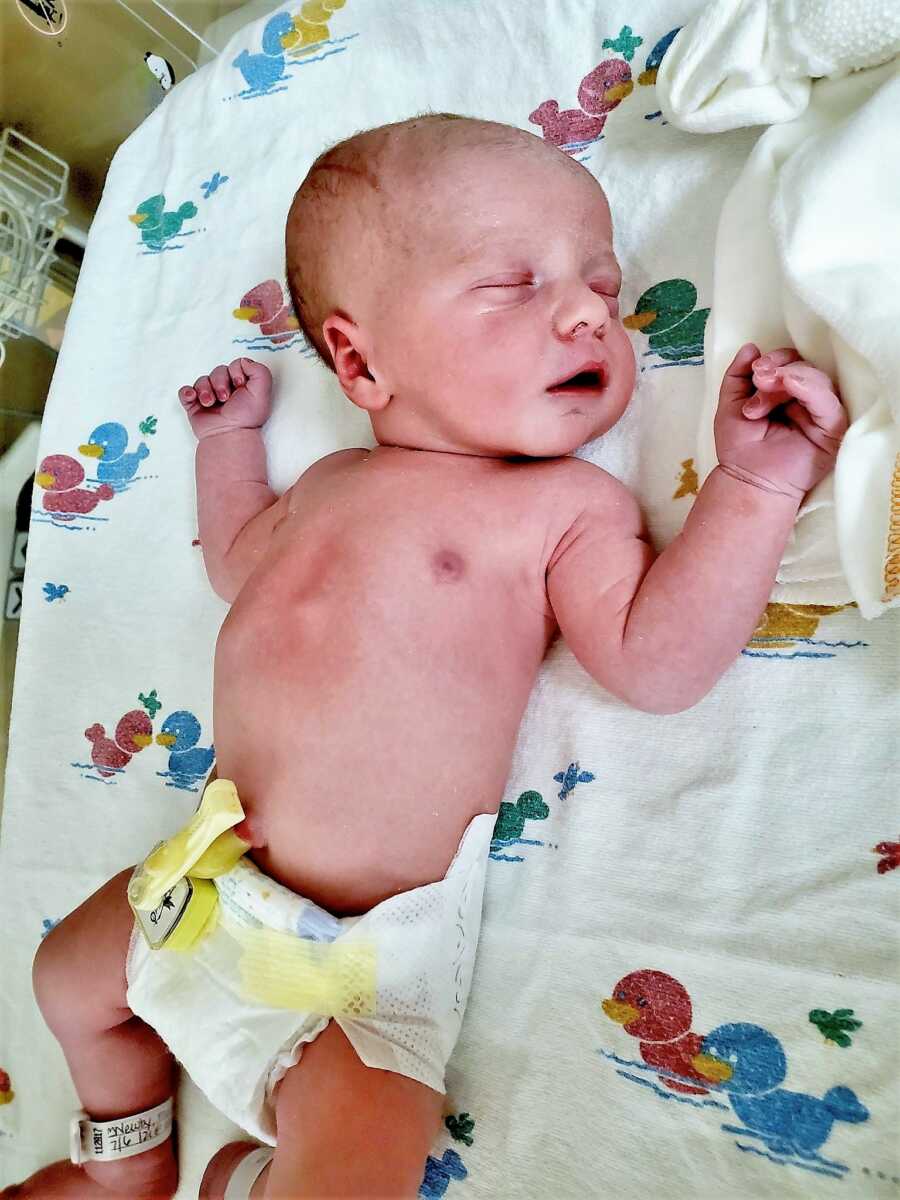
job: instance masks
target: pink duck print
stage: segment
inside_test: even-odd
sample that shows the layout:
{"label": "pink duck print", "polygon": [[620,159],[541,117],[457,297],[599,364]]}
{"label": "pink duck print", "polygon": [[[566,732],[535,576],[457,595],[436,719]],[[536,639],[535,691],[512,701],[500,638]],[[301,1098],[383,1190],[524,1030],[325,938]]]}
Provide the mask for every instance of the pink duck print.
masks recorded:
{"label": "pink duck print", "polygon": [[85,731],[85,736],[92,744],[91,758],[101,776],[108,777],[126,766],[133,756],[152,743],[152,725],[146,713],[140,709],[128,712],[118,722],[113,741],[105,736],[105,727],[97,722]]}
{"label": "pink duck print", "polygon": [[282,285],[275,280],[270,279],[254,287],[243,296],[239,307],[232,312],[235,317],[259,326],[260,333],[269,337],[272,342],[281,342],[289,339],[300,327],[289,300],[286,304]]}
{"label": "pink duck print", "polygon": [[633,89],[630,67],[622,58],[603,61],[582,80],[578,92],[579,109],[560,110],[558,101],[546,100],[529,116],[529,120],[542,128],[544,138],[557,146],[564,147],[571,143],[584,143],[598,138],[603,130],[607,116]]}
{"label": "pink duck print", "polygon": [[108,484],[101,484],[95,491],[77,487],[85,478],[84,470],[76,460],[66,455],[49,455],[43,459],[35,476],[35,484],[44,489],[43,506],[45,510],[54,514],[61,520],[72,520],[76,515],[90,513],[101,500],[110,500],[116,493]]}

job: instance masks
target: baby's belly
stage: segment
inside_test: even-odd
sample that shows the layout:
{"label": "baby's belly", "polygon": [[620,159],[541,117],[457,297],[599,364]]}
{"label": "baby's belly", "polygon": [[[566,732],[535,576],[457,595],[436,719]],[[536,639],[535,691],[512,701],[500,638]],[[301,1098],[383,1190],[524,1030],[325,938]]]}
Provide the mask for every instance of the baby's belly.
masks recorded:
{"label": "baby's belly", "polygon": [[257,844],[251,855],[262,869],[295,891],[338,914],[363,913],[384,898],[443,877],[472,816],[497,810],[502,797],[521,718],[549,639],[547,621],[532,612],[512,620],[501,604],[494,619],[484,611],[484,598],[455,613],[417,611],[407,595],[394,605],[368,597],[367,604],[318,606],[236,604],[222,628],[216,652],[214,722],[218,775],[235,781]]}

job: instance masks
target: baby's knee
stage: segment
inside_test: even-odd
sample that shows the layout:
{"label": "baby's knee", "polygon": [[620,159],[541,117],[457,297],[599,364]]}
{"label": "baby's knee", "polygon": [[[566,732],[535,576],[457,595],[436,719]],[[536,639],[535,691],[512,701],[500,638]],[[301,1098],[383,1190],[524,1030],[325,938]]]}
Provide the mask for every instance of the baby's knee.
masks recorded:
{"label": "baby's knee", "polygon": [[32,967],[32,988],[39,1008],[49,1027],[54,1030],[77,1007],[79,994],[83,994],[86,982],[83,976],[79,981],[75,939],[67,925],[69,918],[65,918],[44,937],[35,954]]}

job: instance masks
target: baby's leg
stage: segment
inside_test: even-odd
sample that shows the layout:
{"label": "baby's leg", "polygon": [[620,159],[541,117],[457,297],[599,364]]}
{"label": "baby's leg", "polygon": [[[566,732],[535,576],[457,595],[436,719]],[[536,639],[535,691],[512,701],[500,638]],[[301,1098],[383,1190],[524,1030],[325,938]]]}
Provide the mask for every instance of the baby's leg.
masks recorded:
{"label": "baby's leg", "polygon": [[418,1082],[396,1073],[364,1066],[340,1027],[333,1020],[319,1037],[305,1048],[301,1060],[283,1077],[276,1094],[277,1148],[264,1188],[266,1197],[416,1197],[424,1174],[426,1158],[440,1128],[443,1096]]}
{"label": "baby's leg", "polygon": [[[133,870],[129,868],[114,877],[50,932],[39,947],[32,970],[35,995],[44,1018],[61,1045],[84,1110],[96,1121],[130,1115],[155,1107],[174,1094],[175,1061],[155,1032],[133,1014],[126,1004],[125,963],[134,922],[125,891]],[[80,1167],[63,1161],[42,1170],[12,1193],[17,1197],[38,1196],[43,1200],[73,1197],[171,1197],[177,1189],[177,1164],[171,1137],[160,1145],[135,1156],[109,1162],[90,1161]]]}

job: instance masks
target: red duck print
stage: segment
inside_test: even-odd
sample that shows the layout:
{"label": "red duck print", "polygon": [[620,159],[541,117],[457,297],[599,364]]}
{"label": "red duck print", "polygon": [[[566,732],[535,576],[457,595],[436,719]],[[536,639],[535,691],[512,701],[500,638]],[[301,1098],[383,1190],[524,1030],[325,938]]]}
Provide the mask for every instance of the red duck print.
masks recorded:
{"label": "red duck print", "polygon": [[559,147],[576,142],[580,143],[594,140],[600,136],[606,121],[606,116],[597,117],[589,116],[579,109],[560,110],[558,102],[554,100],[546,100],[528,116],[529,121],[540,126],[543,132],[544,139]]}
{"label": "red duck print", "polygon": [[43,459],[35,476],[35,484],[46,491],[42,504],[46,511],[56,514],[60,520],[73,519],[76,515],[90,513],[101,500],[110,500],[116,493],[108,484],[102,484],[94,491],[77,487],[85,478],[84,470],[76,460],[66,455],[49,455]]}
{"label": "red duck print", "polygon": [[578,92],[578,100],[584,112],[596,115],[607,115],[632,92],[633,84],[629,64],[623,59],[615,58],[601,63],[582,80]]}
{"label": "red duck print", "polygon": [[106,737],[104,725],[97,723],[85,730],[85,736],[92,744],[91,758],[101,776],[108,777],[114,774],[116,770],[124,768],[134,755],[152,743],[152,725],[146,713],[142,710],[132,710],[124,715],[117,724],[113,741]]}
{"label": "red duck print", "polygon": [[874,853],[883,856],[877,864],[877,873],[883,874],[900,867],[900,841],[881,841],[873,849]]}
{"label": "red duck print", "polygon": [[621,59],[611,59],[600,64],[583,79],[578,89],[578,98],[581,109],[560,110],[558,102],[549,98],[530,114],[529,120],[541,127],[545,139],[560,147],[573,143],[583,143],[597,139],[603,130],[607,116],[633,89],[629,64]]}
{"label": "red duck print", "polygon": [[282,286],[276,280],[270,279],[254,287],[243,296],[239,307],[233,311],[233,316],[259,326],[260,333],[270,338],[273,343],[289,340],[300,327],[290,301],[286,302]]}
{"label": "red duck print", "polygon": [[[614,987],[612,997],[602,1001],[602,1008],[607,1017],[623,1026],[627,1033],[640,1039],[640,1054],[648,1065],[676,1075],[707,1083],[711,1076],[702,1074],[694,1064],[695,1058],[701,1053],[702,1037],[691,1031],[692,1009],[690,998],[685,988],[670,975],[654,970],[640,970],[623,977]],[[659,1081],[674,1091],[696,1094],[706,1094],[708,1088],[680,1083],[662,1074]]]}

